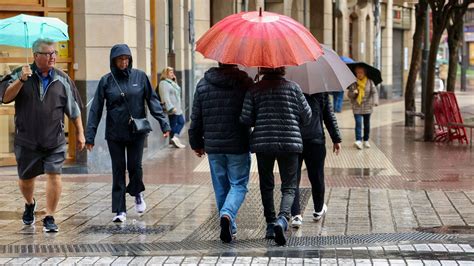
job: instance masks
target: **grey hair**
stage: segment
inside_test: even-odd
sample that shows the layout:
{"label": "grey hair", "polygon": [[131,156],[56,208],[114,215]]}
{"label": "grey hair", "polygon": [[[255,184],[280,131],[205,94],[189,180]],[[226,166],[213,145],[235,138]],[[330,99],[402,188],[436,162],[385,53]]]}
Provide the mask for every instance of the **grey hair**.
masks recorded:
{"label": "grey hair", "polygon": [[44,39],[40,38],[33,43],[32,48],[33,53],[41,52],[41,45],[45,44],[49,46],[54,44],[55,42],[53,40],[45,38]]}

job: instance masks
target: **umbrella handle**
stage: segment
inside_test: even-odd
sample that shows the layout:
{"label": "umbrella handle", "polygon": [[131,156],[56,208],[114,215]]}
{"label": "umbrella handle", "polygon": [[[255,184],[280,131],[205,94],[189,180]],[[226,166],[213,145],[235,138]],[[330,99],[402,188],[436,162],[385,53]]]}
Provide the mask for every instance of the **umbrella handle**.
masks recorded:
{"label": "umbrella handle", "polygon": [[25,44],[26,50],[25,48],[26,61],[26,65],[28,65],[28,42],[29,44],[28,35],[28,29],[27,24],[28,23],[24,22],[24,27],[25,31],[24,29],[25,35]]}
{"label": "umbrella handle", "polygon": [[257,68],[257,73],[254,78],[254,82],[258,82],[259,81],[260,73],[260,67]]}

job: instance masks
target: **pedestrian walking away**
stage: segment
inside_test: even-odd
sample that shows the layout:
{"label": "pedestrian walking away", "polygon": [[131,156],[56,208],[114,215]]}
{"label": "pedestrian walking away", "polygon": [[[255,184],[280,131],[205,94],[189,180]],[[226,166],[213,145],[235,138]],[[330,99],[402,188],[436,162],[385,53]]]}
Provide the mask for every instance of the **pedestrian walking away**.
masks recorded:
{"label": "pedestrian walking away", "polygon": [[181,132],[185,124],[185,121],[183,113],[182,106],[181,95],[182,95],[180,86],[176,82],[176,77],[173,68],[167,67],[161,72],[160,82],[158,88],[158,92],[162,101],[162,105],[164,109],[168,115],[171,128],[170,139],[170,144],[177,148],[185,148],[186,146],[182,144],[179,138]]}
{"label": "pedestrian walking away", "polygon": [[[240,120],[245,125],[254,127],[250,140],[250,151],[257,154],[257,158],[260,187],[265,218],[267,223],[266,238],[275,240],[278,245],[285,245],[287,240],[285,233],[288,229],[288,225],[291,215],[291,210],[297,185],[298,156],[303,150],[303,142],[301,136],[300,127],[309,124],[311,120],[311,110],[299,86],[294,82],[284,79],[285,68],[261,68],[262,80],[257,83],[247,92]],[[275,184],[273,170],[275,161],[278,161],[281,180],[281,192],[282,196],[278,216],[275,211],[273,192]]]}
{"label": "pedestrian walking away", "polygon": [[75,126],[78,151],[83,150],[85,141],[81,116],[82,103],[74,83],[67,74],[55,67],[57,57],[56,44],[49,39],[37,39],[32,46],[34,58],[34,63],[16,69],[10,74],[4,77],[0,84],[1,99],[3,103],[15,102],[15,134],[14,147],[19,179],[19,188],[26,202],[22,220],[25,225],[31,225],[36,222],[35,211],[38,206],[34,195],[35,179],[42,174],[46,174],[47,178],[46,185],[46,201],[45,216],[43,220],[43,231],[48,232],[58,232],[59,229],[54,218],[61,194],[62,189],[61,176],[63,164],[66,157],[66,145],[64,115],[68,116]]}
{"label": "pedestrian walking away", "polygon": [[329,133],[333,144],[333,151],[338,155],[341,149],[341,137],[336,118],[330,103],[328,93],[317,93],[310,95],[305,93],[305,97],[311,107],[312,113],[311,123],[301,129],[303,141],[303,152],[299,157],[299,162],[297,187],[295,197],[291,211],[292,216],[291,227],[298,228],[301,226],[303,221],[301,213],[299,184],[301,179],[301,167],[304,160],[306,167],[311,185],[311,189],[314,209],[313,216],[313,221],[320,221],[327,211],[327,207],[324,203],[325,193],[324,167],[325,163],[326,151],[324,125]]}
{"label": "pedestrian walking away", "polygon": [[[147,132],[134,132],[130,118],[146,118],[146,105],[152,116],[160,123],[163,137],[168,137],[171,130],[161,106],[157,95],[151,85],[145,72],[131,67],[133,62],[130,48],[125,44],[117,44],[112,47],[110,54],[110,72],[102,77],[99,82],[90,110],[86,132],[86,146],[89,151],[93,150],[95,138],[102,115],[104,104],[106,105],[107,115],[105,129],[105,134],[112,162],[112,212],[116,214],[112,221],[117,222],[124,222],[126,218],[126,192],[135,198],[135,211],[140,214],[144,212],[146,208],[143,192],[145,188],[143,181],[142,159],[145,139]],[[129,182],[126,186],[126,169],[129,174]]]}
{"label": "pedestrian walking away", "polygon": [[339,91],[335,92],[332,92],[333,102],[333,107],[334,112],[338,113],[342,112],[342,108],[344,95],[344,91]]}
{"label": "pedestrian walking away", "polygon": [[[348,96],[351,100],[352,108],[355,121],[355,141],[354,145],[357,149],[370,148],[369,138],[370,136],[370,118],[373,111],[373,107],[378,105],[378,94],[377,89],[373,81],[367,77],[365,68],[358,65],[355,69],[357,80],[348,90]],[[363,126],[363,137],[362,134],[362,124]]]}
{"label": "pedestrian walking away", "polygon": [[236,238],[237,232],[236,220],[238,211],[245,198],[249,179],[250,163],[249,143],[250,127],[239,123],[239,118],[245,95],[249,87],[253,85],[252,79],[244,72],[239,70],[236,65],[219,64],[219,67],[209,69],[198,83],[194,97],[193,109],[191,117],[191,124],[189,130],[189,138],[190,144],[197,156],[201,157],[207,152],[211,173],[212,183],[214,189],[221,227],[220,239],[227,243]]}

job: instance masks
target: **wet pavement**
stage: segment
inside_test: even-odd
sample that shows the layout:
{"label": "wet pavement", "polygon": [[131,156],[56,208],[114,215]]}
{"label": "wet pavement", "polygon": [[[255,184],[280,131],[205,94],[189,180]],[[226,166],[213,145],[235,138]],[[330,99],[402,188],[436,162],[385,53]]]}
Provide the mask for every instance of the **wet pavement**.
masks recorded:
{"label": "wet pavement", "polygon": [[[145,197],[149,209],[142,215],[135,214],[132,197],[127,197],[128,219],[122,226],[111,223],[111,175],[63,175],[63,192],[56,218],[61,231],[56,234],[43,234],[40,220],[33,226],[24,227],[20,221],[23,208],[23,201],[17,187],[15,171],[7,168],[1,169],[0,216],[0,264],[121,264],[253,264],[395,265],[469,265],[474,259],[474,236],[471,231],[474,224],[474,150],[466,145],[422,142],[422,121],[417,121],[418,127],[407,129],[403,126],[403,102],[392,102],[377,107],[372,118],[371,148],[359,151],[352,147],[354,122],[352,112],[348,110],[337,115],[343,137],[343,151],[339,157],[328,153],[326,164],[326,202],[328,206],[327,216],[317,224],[310,219],[313,211],[308,179],[303,176],[301,202],[303,211],[303,226],[298,230],[291,229],[289,244],[283,248],[263,239],[265,226],[259,191],[255,157],[253,157],[249,192],[237,219],[239,230],[236,243],[224,244],[218,240],[219,226],[207,159],[197,158],[189,148],[181,150],[169,148],[144,163]],[[457,93],[464,118],[474,117],[474,93]],[[44,214],[44,181],[39,181],[36,189],[39,206],[37,217]]]}

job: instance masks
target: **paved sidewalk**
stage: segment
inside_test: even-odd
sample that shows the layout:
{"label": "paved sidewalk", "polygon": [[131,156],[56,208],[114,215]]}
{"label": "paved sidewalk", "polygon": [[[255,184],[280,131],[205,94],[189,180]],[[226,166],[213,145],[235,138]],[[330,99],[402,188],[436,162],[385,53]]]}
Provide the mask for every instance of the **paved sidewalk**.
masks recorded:
{"label": "paved sidewalk", "polygon": [[474,266],[474,250],[470,245],[464,244],[460,245],[450,244],[445,245],[433,243],[428,244],[389,246],[367,246],[332,248],[326,248],[318,250],[306,250],[290,252],[269,252],[266,256],[238,255],[216,256],[110,256],[101,257],[97,256],[52,257],[0,258],[0,264],[13,265],[17,264],[30,265],[70,265],[74,264],[81,265],[185,265],[309,265],[415,265],[449,265]]}
{"label": "paved sidewalk", "polygon": [[[299,230],[291,230],[289,246],[281,248],[263,239],[265,227],[258,184],[255,159],[253,163],[248,195],[237,220],[239,226],[238,239],[234,244],[222,244],[218,239],[219,226],[207,160],[195,157],[189,148],[182,150],[168,148],[155,159],[145,162],[144,169],[146,186],[145,197],[148,207],[145,215],[134,214],[132,197],[127,197],[129,212],[127,222],[121,226],[111,223],[111,175],[65,175],[63,193],[56,218],[61,231],[57,234],[43,234],[40,220],[32,227],[23,227],[20,220],[23,209],[23,200],[18,190],[14,171],[1,171],[0,212],[0,263],[18,263],[37,264],[44,262],[92,264],[98,262],[124,264],[138,260],[143,264],[159,261],[172,264],[186,264],[188,260],[193,264],[214,264],[223,259],[239,265],[241,255],[245,264],[269,263],[273,261],[301,264],[305,262],[328,264],[375,263],[406,264],[413,258],[415,264],[446,260],[462,263],[472,261],[474,217],[474,149],[456,144],[425,143],[419,140],[422,134],[422,127],[407,129],[403,127],[403,102],[394,102],[377,107],[372,119],[372,148],[360,151],[353,148],[353,118],[350,110],[337,115],[343,135],[343,151],[339,157],[328,152],[326,173],[328,214],[321,222],[316,223],[311,220],[312,208],[309,181],[303,176],[301,201],[304,212],[304,224]],[[458,95],[464,116],[474,116],[474,93],[466,93]],[[44,214],[44,181],[39,181],[36,189],[39,206],[37,215]],[[433,226],[447,229],[453,226],[466,230],[465,234],[457,235],[431,232]],[[276,257],[319,258],[313,261],[282,259]],[[378,247],[383,251],[380,255],[370,251],[370,247]],[[338,251],[338,247],[349,248],[353,253]],[[364,249],[366,256],[353,251]],[[463,251],[451,253],[450,248]],[[133,257],[133,255],[146,255],[147,257]],[[429,244],[425,250],[420,245]],[[278,205],[279,193],[275,193]]]}

